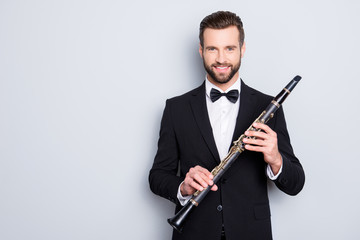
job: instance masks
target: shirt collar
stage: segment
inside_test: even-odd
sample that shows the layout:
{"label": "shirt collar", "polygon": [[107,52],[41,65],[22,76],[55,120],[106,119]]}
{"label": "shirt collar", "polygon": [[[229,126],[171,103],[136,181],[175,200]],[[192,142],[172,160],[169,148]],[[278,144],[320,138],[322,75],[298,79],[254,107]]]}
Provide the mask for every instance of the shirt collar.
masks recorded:
{"label": "shirt collar", "polygon": [[[206,79],[205,82],[206,94],[209,98],[210,96],[210,92],[212,88],[214,88],[218,90],[223,93],[224,91],[220,89],[220,88],[216,86],[208,80],[207,76],[204,78]],[[240,77],[239,77],[236,82],[225,91],[225,93],[226,93],[232,90],[238,90],[240,94],[241,84],[241,82]]]}

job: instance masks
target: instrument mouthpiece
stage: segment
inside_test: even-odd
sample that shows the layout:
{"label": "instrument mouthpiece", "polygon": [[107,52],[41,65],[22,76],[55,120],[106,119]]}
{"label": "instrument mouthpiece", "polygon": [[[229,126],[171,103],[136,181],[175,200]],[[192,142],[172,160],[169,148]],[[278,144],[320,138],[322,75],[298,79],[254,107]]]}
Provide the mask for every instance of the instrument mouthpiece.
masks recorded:
{"label": "instrument mouthpiece", "polygon": [[301,79],[302,77],[298,75],[296,76],[295,76],[285,88],[289,91],[291,92],[297,84]]}
{"label": "instrument mouthpiece", "polygon": [[298,75],[296,76],[295,76],[293,80],[297,82],[299,82],[302,78],[302,77]]}

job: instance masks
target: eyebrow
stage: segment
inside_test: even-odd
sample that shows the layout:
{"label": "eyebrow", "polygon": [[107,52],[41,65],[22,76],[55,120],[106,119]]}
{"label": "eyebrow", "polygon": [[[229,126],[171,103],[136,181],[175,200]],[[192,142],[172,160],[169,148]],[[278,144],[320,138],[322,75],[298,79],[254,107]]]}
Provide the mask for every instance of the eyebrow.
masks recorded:
{"label": "eyebrow", "polygon": [[[238,48],[238,46],[234,45],[227,45],[229,46],[225,46],[225,48]],[[208,49],[213,48],[217,49],[217,47],[213,46],[209,45],[211,46],[208,46],[204,49]]]}
{"label": "eyebrow", "polygon": [[213,48],[217,49],[217,47],[213,46],[208,46],[204,49],[208,49]]}
{"label": "eyebrow", "polygon": [[230,46],[226,46],[226,48],[239,48],[235,45],[228,45]]}

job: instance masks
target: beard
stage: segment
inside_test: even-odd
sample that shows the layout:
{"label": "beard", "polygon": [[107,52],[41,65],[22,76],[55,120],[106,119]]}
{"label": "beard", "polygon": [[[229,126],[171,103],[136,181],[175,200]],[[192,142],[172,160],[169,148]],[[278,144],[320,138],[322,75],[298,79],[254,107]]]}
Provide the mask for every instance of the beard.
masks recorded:
{"label": "beard", "polygon": [[[206,71],[213,80],[217,83],[221,84],[225,84],[229,82],[234,76],[238,71],[240,67],[241,63],[241,58],[238,63],[234,66],[231,64],[219,64],[217,63],[209,65],[206,63],[204,59],[203,60],[203,64]],[[220,66],[224,67],[224,66],[232,68],[229,74],[221,73],[216,73],[213,69],[213,67],[218,67],[216,66]]]}

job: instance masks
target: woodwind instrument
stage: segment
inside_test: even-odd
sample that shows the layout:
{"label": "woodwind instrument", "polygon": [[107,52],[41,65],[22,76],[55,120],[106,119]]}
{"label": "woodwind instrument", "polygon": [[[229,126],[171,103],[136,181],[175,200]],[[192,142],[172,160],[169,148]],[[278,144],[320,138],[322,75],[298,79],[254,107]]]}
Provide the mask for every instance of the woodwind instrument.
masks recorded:
{"label": "woodwind instrument", "polygon": [[[254,123],[266,123],[273,117],[275,112],[279,109],[281,105],[297,84],[301,80],[301,76],[295,76],[286,86],[271,102],[267,107],[260,115],[247,130],[250,131],[261,131],[253,127]],[[209,186],[201,191],[196,191],[192,197],[174,217],[168,219],[168,223],[175,229],[180,232],[181,232],[185,221],[187,217],[194,209],[194,207],[198,206],[210,190],[213,185]],[[233,142],[233,145],[225,158],[221,161],[219,165],[214,168],[210,173],[214,176],[213,181],[215,185],[231,165],[245,149],[245,145],[243,141],[244,138],[249,138],[243,133],[237,140]]]}

